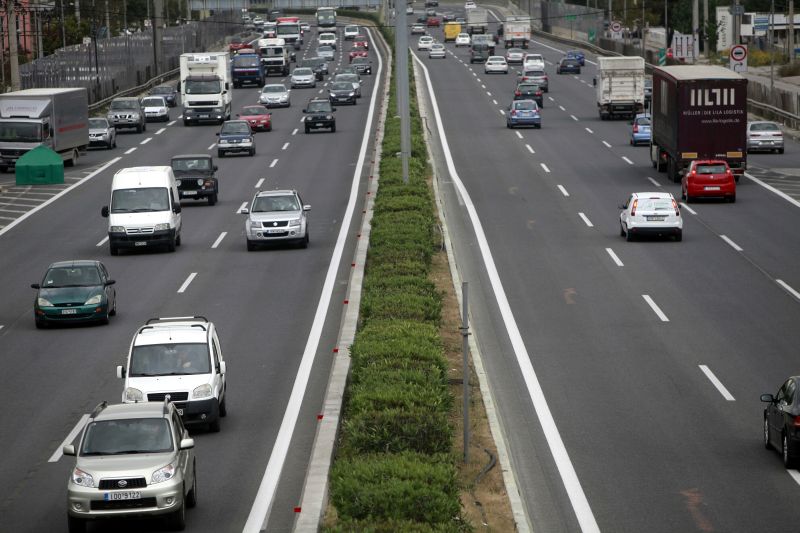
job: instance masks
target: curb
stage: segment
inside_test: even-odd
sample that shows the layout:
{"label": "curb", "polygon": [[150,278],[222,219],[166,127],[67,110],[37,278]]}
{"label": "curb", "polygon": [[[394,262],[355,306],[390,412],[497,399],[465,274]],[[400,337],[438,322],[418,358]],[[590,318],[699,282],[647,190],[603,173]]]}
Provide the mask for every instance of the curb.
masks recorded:
{"label": "curb", "polygon": [[[379,167],[382,154],[380,152],[388,106],[389,84],[386,84],[382,93],[382,101],[377,119],[375,142],[367,189],[367,199],[364,205],[364,211],[347,291],[347,309],[344,315],[337,341],[338,353],[334,361],[319,420],[308,469],[302,490],[298,516],[293,527],[294,532],[315,533],[319,530],[326,510],[328,499],[328,477],[334,454],[339,425],[341,418],[344,393],[348,378],[351,359],[350,351],[357,329],[363,278],[370,233],[374,202],[379,182]],[[386,80],[391,77],[392,62],[391,53],[387,53]],[[377,29],[376,33],[385,49],[391,50]]]}

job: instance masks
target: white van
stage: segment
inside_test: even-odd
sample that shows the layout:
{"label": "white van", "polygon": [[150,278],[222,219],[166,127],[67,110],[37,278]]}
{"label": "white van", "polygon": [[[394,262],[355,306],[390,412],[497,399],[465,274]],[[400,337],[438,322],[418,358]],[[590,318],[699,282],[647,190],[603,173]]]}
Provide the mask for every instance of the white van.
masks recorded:
{"label": "white van", "polygon": [[117,255],[120,249],[128,249],[164,247],[172,253],[181,243],[181,209],[176,181],[171,166],[145,166],[120,169],[113,177],[110,206],[104,206],[101,211],[103,217],[109,218],[108,236],[111,255]]}

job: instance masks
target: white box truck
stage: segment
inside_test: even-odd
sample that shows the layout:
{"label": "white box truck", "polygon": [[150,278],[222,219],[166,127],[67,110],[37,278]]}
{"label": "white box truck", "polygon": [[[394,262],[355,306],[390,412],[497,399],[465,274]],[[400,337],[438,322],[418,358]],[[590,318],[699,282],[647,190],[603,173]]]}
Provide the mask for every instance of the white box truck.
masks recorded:
{"label": "white box truck", "polygon": [[518,47],[526,49],[528,48],[531,36],[531,30],[530,17],[524,16],[508,16],[503,27],[503,37],[505,48]]}
{"label": "white box truck", "polygon": [[476,33],[480,34],[488,32],[488,13],[487,9],[475,7],[477,8],[468,9],[466,12],[467,32],[470,34]]}
{"label": "white box truck", "polygon": [[23,90],[0,94],[0,171],[4,172],[16,164],[17,159],[32,149],[40,145],[46,145],[61,155],[67,166],[73,166],[77,161],[80,153],[85,151],[89,143],[88,112],[88,94],[86,88],[39,88]]}
{"label": "white box truck", "polygon": [[645,77],[645,62],[642,57],[634,56],[604,57],[598,57],[597,75],[594,80],[596,88],[597,105],[600,118],[604,120],[620,116],[633,118],[636,114],[644,111],[645,97],[644,93]]}
{"label": "white box truck", "polygon": [[183,105],[183,124],[188,125],[209,122],[221,123],[231,118],[231,96],[232,77],[231,60],[228,52],[207,52],[205,53],[185,53],[180,56],[180,83],[181,101]]}
{"label": "white box truck", "polygon": [[280,38],[266,38],[257,40],[258,50],[260,54],[260,59],[264,67],[266,76],[272,73],[277,73],[283,76],[287,76],[290,71],[290,55],[284,39]]}

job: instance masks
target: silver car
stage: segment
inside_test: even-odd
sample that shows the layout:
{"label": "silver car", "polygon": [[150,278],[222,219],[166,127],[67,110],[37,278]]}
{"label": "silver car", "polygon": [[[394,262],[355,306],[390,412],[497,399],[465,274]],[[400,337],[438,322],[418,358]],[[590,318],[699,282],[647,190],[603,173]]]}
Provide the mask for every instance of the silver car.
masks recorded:
{"label": "silver car", "polygon": [[769,121],[755,121],[747,123],[747,148],[748,152],[755,151],[773,151],[779,153],[784,153],[784,141],[782,131],[777,123]]}
{"label": "silver car", "polygon": [[290,107],[290,94],[286,87],[282,84],[268,84],[263,87],[259,96],[259,102],[269,108],[274,107]]}
{"label": "silver car", "polygon": [[291,76],[290,80],[292,88],[301,87],[316,87],[316,78],[312,69],[302,67],[300,68],[295,68]]}
{"label": "silver car", "polygon": [[511,48],[506,51],[505,57],[508,64],[522,64],[525,54],[525,50],[518,48]]}
{"label": "silver car", "polygon": [[107,118],[112,125],[117,129],[124,128],[135,128],[138,134],[146,130],[146,122],[144,112],[137,98],[133,97],[119,97],[112,100],[107,114]]}
{"label": "silver car", "polygon": [[344,73],[340,73],[335,76],[332,81],[335,82],[348,82],[352,83],[357,98],[361,98],[361,85],[362,81],[358,74]]}
{"label": "silver car", "polygon": [[316,56],[329,61],[335,61],[335,52],[333,47],[329,45],[323,45],[316,48]]}
{"label": "silver car", "polygon": [[141,101],[141,105],[144,111],[146,120],[151,121],[161,121],[168,122],[170,119],[168,105],[165,98],[161,96],[146,96]]}
{"label": "silver car", "polygon": [[311,205],[304,205],[300,196],[295,190],[272,190],[256,192],[249,208],[242,209],[241,213],[248,215],[245,224],[245,231],[248,251],[254,251],[259,244],[268,244],[272,242],[290,242],[299,244],[303,248],[307,248],[309,241],[308,213],[311,209]]}
{"label": "silver car", "polygon": [[142,516],[167,516],[171,530],[185,529],[185,509],[196,505],[196,487],[194,441],[187,432],[176,409],[167,398],[163,402],[146,402],[111,405],[104,402],[97,406],[89,417],[77,447],[72,444],[63,447],[63,455],[76,457],[75,465],[70,474],[67,490],[67,509],[68,529],[70,533],[84,532],[89,520]]}
{"label": "silver car", "polygon": [[446,59],[446,51],[444,45],[439,43],[434,43],[429,50],[429,58],[431,59],[435,58]]}
{"label": "silver car", "polygon": [[116,147],[116,128],[105,118],[101,117],[89,118],[89,146],[102,146],[108,149]]}
{"label": "silver car", "polygon": [[517,82],[529,82],[537,84],[545,93],[549,92],[549,80],[544,70],[536,69],[527,69],[527,68],[519,73]]}

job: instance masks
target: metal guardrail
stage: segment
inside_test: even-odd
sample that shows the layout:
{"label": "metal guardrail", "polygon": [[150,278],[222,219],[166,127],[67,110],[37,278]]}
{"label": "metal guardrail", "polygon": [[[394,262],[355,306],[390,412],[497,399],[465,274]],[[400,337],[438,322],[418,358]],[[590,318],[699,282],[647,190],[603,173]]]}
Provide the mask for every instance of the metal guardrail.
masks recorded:
{"label": "metal guardrail", "polygon": [[154,86],[162,84],[165,80],[169,79],[179,74],[180,69],[176,68],[156,77],[151,79],[146,83],[139,86],[124,90],[103,99],[88,106],[88,109],[90,113],[98,110],[109,104],[112,100],[116,98],[136,95],[149,89]]}

